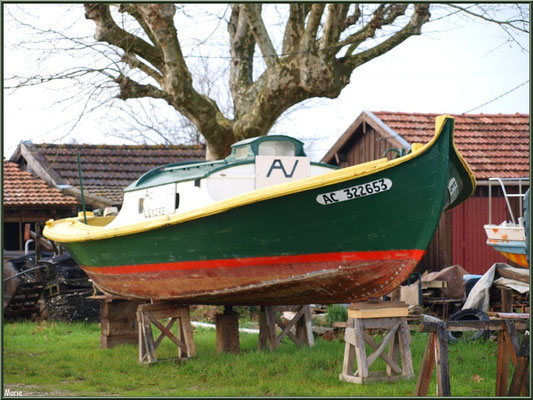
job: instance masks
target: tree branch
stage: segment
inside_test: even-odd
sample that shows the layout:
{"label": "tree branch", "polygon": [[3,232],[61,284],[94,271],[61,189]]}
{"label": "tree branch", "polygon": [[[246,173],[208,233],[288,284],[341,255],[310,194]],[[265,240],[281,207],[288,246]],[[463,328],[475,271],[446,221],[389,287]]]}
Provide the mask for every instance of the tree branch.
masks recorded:
{"label": "tree branch", "polygon": [[256,4],[242,4],[241,8],[245,13],[253,35],[260,49],[267,67],[272,67],[276,64],[278,57],[262,18],[261,16],[260,5]]}
{"label": "tree branch", "polygon": [[355,33],[347,37],[346,39],[339,43],[339,50],[343,47],[349,44],[350,46],[345,55],[350,56],[353,52],[361,43],[370,38],[374,37],[376,31],[384,26],[392,24],[399,17],[405,14],[406,9],[410,4],[404,3],[400,4],[387,5],[381,4],[374,12],[372,18],[365,26]]}
{"label": "tree branch", "polygon": [[448,4],[448,6],[456,9],[462,12],[483,20],[489,22],[497,24],[501,26],[505,26],[529,34],[529,30],[525,28],[520,27],[515,23],[520,23],[524,26],[529,25],[529,21],[524,19],[510,20],[502,20],[490,17],[486,15],[486,13],[481,14],[471,11],[470,8],[462,7],[458,5],[452,4]]}
{"label": "tree branch", "polygon": [[291,3],[290,6],[289,17],[284,34],[282,50],[282,55],[294,53],[298,52],[300,42],[305,29],[305,19],[311,8],[309,4],[299,4]]}
{"label": "tree branch", "polygon": [[321,3],[316,3],[312,5],[312,6],[306,29],[305,30],[302,40],[301,51],[304,52],[308,52],[312,51],[316,42],[316,37],[322,16],[325,8],[325,4]]}
{"label": "tree branch", "polygon": [[96,26],[95,40],[102,41],[118,47],[129,53],[134,53],[147,61],[160,71],[163,67],[163,60],[161,54],[156,48],[145,41],[121,29],[115,22],[112,17],[109,9],[109,5],[97,3],[97,4],[86,3],[85,8],[86,12],[85,17],[94,21]]}
{"label": "tree branch", "polygon": [[[342,3],[343,4],[337,3],[328,5],[328,9],[326,21],[324,28],[324,32],[319,42],[319,46],[320,50],[324,50],[330,47],[338,42],[340,35],[342,31],[341,29],[344,22],[349,9],[350,4]],[[333,51],[333,56],[335,53]]]}
{"label": "tree branch", "polygon": [[133,80],[128,77],[121,74],[113,80],[119,85],[120,92],[117,97],[122,100],[137,98],[142,98],[146,97],[164,99],[170,103],[172,99],[165,92],[152,85],[148,84],[140,84]]}
{"label": "tree branch", "polygon": [[161,86],[163,82],[163,77],[155,70],[147,65],[138,60],[136,56],[132,54],[128,53],[124,53],[121,59],[121,61],[127,64],[130,68],[134,69],[138,69],[154,79]]}
{"label": "tree branch", "polygon": [[349,68],[354,69],[370,60],[383,54],[395,47],[411,36],[421,34],[421,28],[423,24],[430,20],[429,3],[417,3],[414,7],[414,12],[409,21],[401,30],[397,32],[385,41],[367,50],[352,56],[345,57],[345,63]]}
{"label": "tree branch", "polygon": [[228,31],[230,35],[230,52],[232,59],[230,66],[230,90],[232,95],[234,106],[234,115],[237,117],[241,112],[241,101],[244,94],[252,84],[253,74],[253,56],[255,49],[255,40],[250,30],[247,18],[244,12],[239,5],[232,5],[232,12],[228,26]]}

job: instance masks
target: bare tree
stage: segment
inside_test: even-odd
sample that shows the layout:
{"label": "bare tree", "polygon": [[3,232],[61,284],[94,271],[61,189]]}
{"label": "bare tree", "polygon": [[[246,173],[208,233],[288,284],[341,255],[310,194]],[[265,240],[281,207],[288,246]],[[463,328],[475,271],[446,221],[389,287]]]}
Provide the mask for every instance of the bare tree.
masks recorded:
{"label": "bare tree", "polygon": [[[432,5],[425,3],[385,3],[368,5],[344,3],[294,3],[285,5],[233,4],[220,8],[211,15],[227,27],[226,54],[213,59],[209,54],[215,46],[220,46],[220,35],[208,35],[195,43],[182,43],[183,19],[190,16],[187,6],[165,3],[147,4],[143,3],[119,4],[86,3],[84,17],[95,23],[94,39],[64,36],[64,40],[75,44],[74,51],[90,51],[98,57],[91,66],[82,66],[46,77],[34,75],[28,79],[13,77],[18,83],[14,86],[38,84],[47,79],[80,79],[89,95],[109,93],[109,87],[116,91],[109,102],[136,100],[143,103],[144,116],[137,111],[130,114],[133,125],[140,136],[150,130],[170,141],[174,140],[156,124],[145,124],[151,117],[151,111],[165,104],[188,120],[205,139],[210,159],[223,158],[236,140],[267,134],[278,119],[292,107],[312,98],[336,98],[349,83],[352,72],[358,67],[396,47],[412,36],[420,35],[423,27],[430,19],[430,9],[447,7],[448,15],[459,13],[499,24],[512,39],[515,32],[529,32],[529,21],[524,6],[516,5],[517,14],[505,19],[497,19],[492,6]],[[228,75],[227,79],[209,73],[203,75],[193,68],[207,70],[206,62],[219,65]],[[185,54],[184,49],[207,47],[208,51],[196,53],[204,65],[193,62],[190,54]],[[229,99],[214,92],[219,87],[227,88]],[[88,85],[84,79],[87,74],[99,76]],[[147,99],[156,103],[158,107],[144,103]],[[129,108],[119,107],[126,116]]]}

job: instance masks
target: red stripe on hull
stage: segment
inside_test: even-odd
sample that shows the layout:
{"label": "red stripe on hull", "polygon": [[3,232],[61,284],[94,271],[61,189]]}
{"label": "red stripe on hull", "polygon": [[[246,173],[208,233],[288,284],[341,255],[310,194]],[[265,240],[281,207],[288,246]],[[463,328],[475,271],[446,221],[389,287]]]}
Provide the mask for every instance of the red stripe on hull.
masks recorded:
{"label": "red stripe on hull", "polygon": [[126,274],[168,271],[219,268],[233,268],[259,266],[294,264],[358,261],[367,261],[386,260],[406,258],[421,258],[425,251],[413,249],[415,250],[368,251],[366,252],[345,252],[314,254],[283,256],[261,257],[226,259],[194,261],[148,264],[130,265],[99,267],[82,267],[85,271],[100,274]]}
{"label": "red stripe on hull", "polygon": [[[362,300],[371,297],[378,297],[387,294],[407,278],[425,252],[421,250],[403,250],[397,251],[366,252],[251,258],[236,260],[215,260],[204,262],[173,263],[97,268],[84,268],[94,282],[107,291],[119,295],[146,299],[173,300],[190,304],[239,304],[260,305],[279,304],[338,303]],[[122,272],[110,271],[119,267]]]}

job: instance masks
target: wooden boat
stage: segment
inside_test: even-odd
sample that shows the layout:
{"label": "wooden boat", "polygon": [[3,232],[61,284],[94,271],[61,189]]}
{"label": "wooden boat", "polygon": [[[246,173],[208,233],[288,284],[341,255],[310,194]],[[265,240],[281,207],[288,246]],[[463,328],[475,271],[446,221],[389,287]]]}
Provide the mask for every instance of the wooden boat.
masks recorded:
{"label": "wooden boat", "polygon": [[443,212],[463,202],[475,190],[475,178],[453,143],[454,119],[448,115],[436,118],[436,134],[428,144],[414,144],[408,154],[392,160],[382,159],[341,169],[308,161],[300,141],[284,136],[265,136],[235,143],[227,159],[214,162],[166,165],[148,172],[125,190],[123,207],[117,217],[88,217],[86,225],[82,217],[47,222],[43,235],[63,244],[99,288],[106,293],[139,299],[172,300],[186,304],[266,305],[351,302],[386,295],[408,277],[424,254]]}
{"label": "wooden boat", "polygon": [[[510,202],[510,198],[517,196],[521,202],[524,195],[521,189],[523,184],[529,185],[529,178],[489,178],[489,224],[483,225],[487,236],[487,244],[499,252],[508,259],[523,268],[529,268],[528,261],[526,255],[526,234],[524,224],[524,217],[522,214],[523,207],[520,207],[520,215],[516,220]],[[491,213],[492,209],[491,205],[492,195],[492,182],[498,182],[505,199],[510,220],[501,222],[499,225],[492,224],[490,220],[492,217]],[[518,182],[520,190],[518,194],[508,194],[505,188],[505,183],[510,181]]]}

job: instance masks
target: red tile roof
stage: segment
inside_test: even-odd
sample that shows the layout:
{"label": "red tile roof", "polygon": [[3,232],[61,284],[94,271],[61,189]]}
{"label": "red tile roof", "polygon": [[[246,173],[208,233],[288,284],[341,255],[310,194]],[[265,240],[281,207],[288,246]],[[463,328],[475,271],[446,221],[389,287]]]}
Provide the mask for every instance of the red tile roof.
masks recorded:
{"label": "red tile roof", "polygon": [[84,190],[89,192],[112,200],[114,204],[122,204],[123,189],[133,182],[150,169],[166,164],[176,162],[205,159],[205,145],[188,146],[184,145],[105,145],[69,144],[60,145],[50,144],[34,144],[35,147],[48,163],[50,168],[56,172],[65,183],[79,188],[79,179],[76,155],[79,152],[81,165]]}
{"label": "red tile roof", "polygon": [[[455,142],[461,154],[466,160],[472,169],[477,179],[487,179],[491,177],[509,177],[513,178],[529,176],[530,137],[529,114],[469,114],[467,115],[455,115]],[[434,136],[435,118],[438,114],[407,113],[393,112],[372,112],[386,125],[410,143],[419,142],[425,144]]]}
{"label": "red tile roof", "polygon": [[50,187],[42,180],[34,177],[30,172],[22,171],[18,164],[4,160],[3,166],[4,168],[3,196],[4,207],[60,207],[65,206],[70,207],[74,207],[79,204],[75,198],[61,193],[58,189]]}

